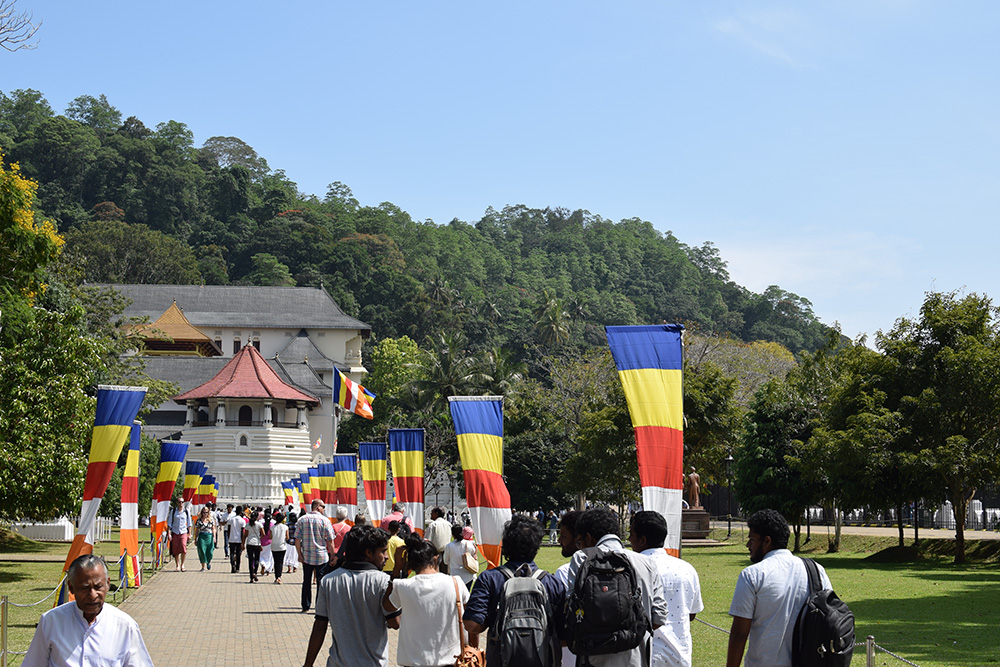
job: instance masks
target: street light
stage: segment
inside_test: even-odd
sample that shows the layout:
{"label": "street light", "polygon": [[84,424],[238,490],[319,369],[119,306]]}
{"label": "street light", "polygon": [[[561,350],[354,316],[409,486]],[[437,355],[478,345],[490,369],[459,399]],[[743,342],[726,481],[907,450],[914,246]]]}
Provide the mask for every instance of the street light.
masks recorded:
{"label": "street light", "polygon": [[725,470],[727,478],[728,513],[727,518],[727,541],[731,535],[732,504],[732,469],[734,458],[729,453],[724,461],[725,465]]}
{"label": "street light", "polygon": [[449,479],[451,488],[451,504],[452,516],[454,519],[457,515],[456,513],[455,502],[455,490],[457,481],[456,478],[456,472],[453,470],[448,472]]}

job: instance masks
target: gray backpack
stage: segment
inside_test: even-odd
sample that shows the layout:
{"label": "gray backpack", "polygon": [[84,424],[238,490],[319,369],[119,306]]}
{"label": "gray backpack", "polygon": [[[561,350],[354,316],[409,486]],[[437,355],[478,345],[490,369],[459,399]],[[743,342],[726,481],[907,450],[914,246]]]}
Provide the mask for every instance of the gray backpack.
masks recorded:
{"label": "gray backpack", "polygon": [[549,574],[540,568],[532,572],[526,563],[515,572],[504,566],[498,568],[505,578],[501,592],[496,620],[489,633],[489,641],[498,643],[498,651],[503,667],[552,667],[560,664],[561,652],[558,640],[552,628],[552,608],[542,579]]}

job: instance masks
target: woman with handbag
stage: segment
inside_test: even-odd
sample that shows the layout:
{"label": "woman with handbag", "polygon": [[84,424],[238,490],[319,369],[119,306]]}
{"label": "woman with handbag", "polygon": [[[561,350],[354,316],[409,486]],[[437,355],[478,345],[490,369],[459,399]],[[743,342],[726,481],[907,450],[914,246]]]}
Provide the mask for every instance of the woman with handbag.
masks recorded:
{"label": "woman with handbag", "polygon": [[451,574],[460,578],[470,591],[475,577],[478,573],[479,569],[478,555],[474,542],[464,538],[463,527],[459,525],[453,525],[451,530],[453,541],[446,545],[443,556]]}
{"label": "woman with handbag", "polygon": [[390,612],[401,611],[397,655],[397,663],[406,667],[439,667],[445,665],[453,665],[462,652],[465,641],[464,629],[460,621],[461,614],[469,595],[468,590],[459,585],[457,578],[438,572],[438,552],[432,543],[414,535],[406,540],[408,566],[415,572],[415,577],[394,579],[382,600],[384,609]]}

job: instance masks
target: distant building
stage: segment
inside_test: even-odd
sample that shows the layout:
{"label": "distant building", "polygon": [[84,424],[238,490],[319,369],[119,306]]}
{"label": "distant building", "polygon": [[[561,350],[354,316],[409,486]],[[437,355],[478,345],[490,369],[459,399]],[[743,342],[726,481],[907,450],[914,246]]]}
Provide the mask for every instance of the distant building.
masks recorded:
{"label": "distant building", "polygon": [[[207,461],[210,446],[221,454],[224,440],[232,445],[233,461],[265,444],[269,451],[298,448],[300,439],[309,444],[322,440],[320,449],[309,448],[309,459],[332,455],[334,447],[332,397],[334,369],[339,369],[353,381],[361,381],[367,372],[361,362],[361,342],[371,334],[370,326],[345,314],[323,288],[165,285],[109,285],[131,301],[123,313],[129,317],[147,317],[149,324],[137,327],[146,339],[142,354],[149,376],[178,385],[178,401],[169,400],[145,417],[145,432],[161,438],[182,433],[192,444],[189,458]],[[192,391],[220,378],[220,373],[249,345],[259,354],[245,353],[231,372],[258,376],[251,397],[216,387],[213,394]],[[259,481],[235,477],[229,490],[220,482],[220,498],[239,498],[242,491],[257,497]],[[275,465],[288,453],[283,450],[266,464],[255,455],[246,460],[260,462],[262,476]],[[303,396],[288,399],[278,382]],[[223,471],[210,463],[209,473],[219,477]],[[274,487],[273,498],[280,498],[280,486]],[[241,449],[241,437],[246,437],[246,449]],[[250,469],[240,465],[241,475]],[[265,416],[270,407],[270,424]],[[266,377],[268,369],[275,378]]]}

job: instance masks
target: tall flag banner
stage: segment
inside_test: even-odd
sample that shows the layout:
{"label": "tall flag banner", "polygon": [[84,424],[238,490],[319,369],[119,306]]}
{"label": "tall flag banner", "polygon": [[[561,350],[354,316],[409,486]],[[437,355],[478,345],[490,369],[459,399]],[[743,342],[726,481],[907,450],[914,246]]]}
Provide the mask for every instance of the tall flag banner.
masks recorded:
{"label": "tall flag banner", "polygon": [[492,569],[500,564],[502,534],[505,524],[512,516],[509,493],[503,478],[503,409],[501,396],[472,397],[468,396],[451,396],[449,400],[464,476],[467,503],[478,547]]}
{"label": "tall flag banner", "polygon": [[139,558],[138,521],[138,483],[141,437],[141,423],[135,420],[131,428],[129,449],[123,474],[121,488],[120,543],[120,556],[126,556],[122,560],[123,571],[119,576],[125,586],[141,586],[141,570]]}
{"label": "tall flag banner", "polygon": [[182,464],[190,443],[170,440],[161,442],[161,450],[160,465],[153,492],[153,497],[156,504],[154,537],[158,557],[163,532],[166,528],[170,506],[170,502]]}
{"label": "tall flag banner", "polygon": [[387,438],[393,474],[395,496],[404,504],[404,514],[413,521],[414,528],[422,537],[424,524],[424,429],[389,429]]}
{"label": "tall flag banner", "polygon": [[305,512],[308,505],[305,494],[303,490],[303,483],[301,477],[292,479],[292,481],[298,496],[298,504],[300,508],[300,512]]}
{"label": "tall flag banner", "polygon": [[197,491],[207,467],[205,462],[189,460],[185,462],[185,471],[184,484],[182,494],[182,500],[186,505],[194,502],[195,495]]}
{"label": "tall flag banner", "polygon": [[319,475],[320,498],[325,504],[325,515],[329,518],[335,517],[336,507],[335,466],[331,463],[320,463],[317,467]]}
{"label": "tall flag banner", "polygon": [[[77,531],[64,565],[64,573],[78,556],[93,553],[93,531],[100,505],[123,447],[129,439],[133,423],[146,395],[146,387],[135,387],[100,385],[98,389],[94,425],[83,494],[83,499]],[[57,599],[69,600],[68,588],[65,583]]]}
{"label": "tall flag banner", "polygon": [[359,455],[366,502],[369,515],[373,523],[379,520],[386,515],[386,495],[387,465],[386,461],[387,447],[385,443],[361,442],[359,446]]}
{"label": "tall flag banner", "polygon": [[338,369],[335,369],[333,394],[335,398],[335,403],[349,411],[369,419],[374,417],[370,401],[375,398],[375,394],[366,389],[358,383],[354,383]]}
{"label": "tall flag banner", "polygon": [[214,481],[214,488],[212,494],[212,502],[217,504],[218,498],[218,494],[220,486],[218,481]]}
{"label": "tall flag banner", "polygon": [[214,502],[215,478],[213,475],[209,475],[205,474],[202,478],[198,488],[198,491],[195,495],[195,500],[196,504],[205,505],[211,502]]}
{"label": "tall flag banner", "polygon": [[312,494],[310,476],[308,472],[300,474],[300,482],[301,488],[300,501],[303,512],[308,512],[312,501]]}
{"label": "tall flag banner", "polygon": [[311,467],[307,469],[308,471],[310,484],[311,498],[311,502],[317,499],[322,499],[321,494],[320,476],[319,475],[318,467]]}
{"label": "tall flag banner", "polygon": [[286,506],[293,505],[293,483],[290,481],[282,481],[281,484],[284,496],[284,505]]}
{"label": "tall flag banner", "polygon": [[625,394],[635,433],[638,462],[644,509],[660,512],[667,520],[668,532],[665,546],[668,553],[679,555],[680,546],[683,475],[683,408],[682,375],[683,369],[682,324],[644,326],[606,326],[607,338]]}
{"label": "tall flag banner", "polygon": [[353,527],[354,519],[357,513],[357,459],[355,454],[335,454],[333,460],[333,464],[335,471],[335,480],[336,502],[337,506],[346,506],[348,513],[347,523]]}

